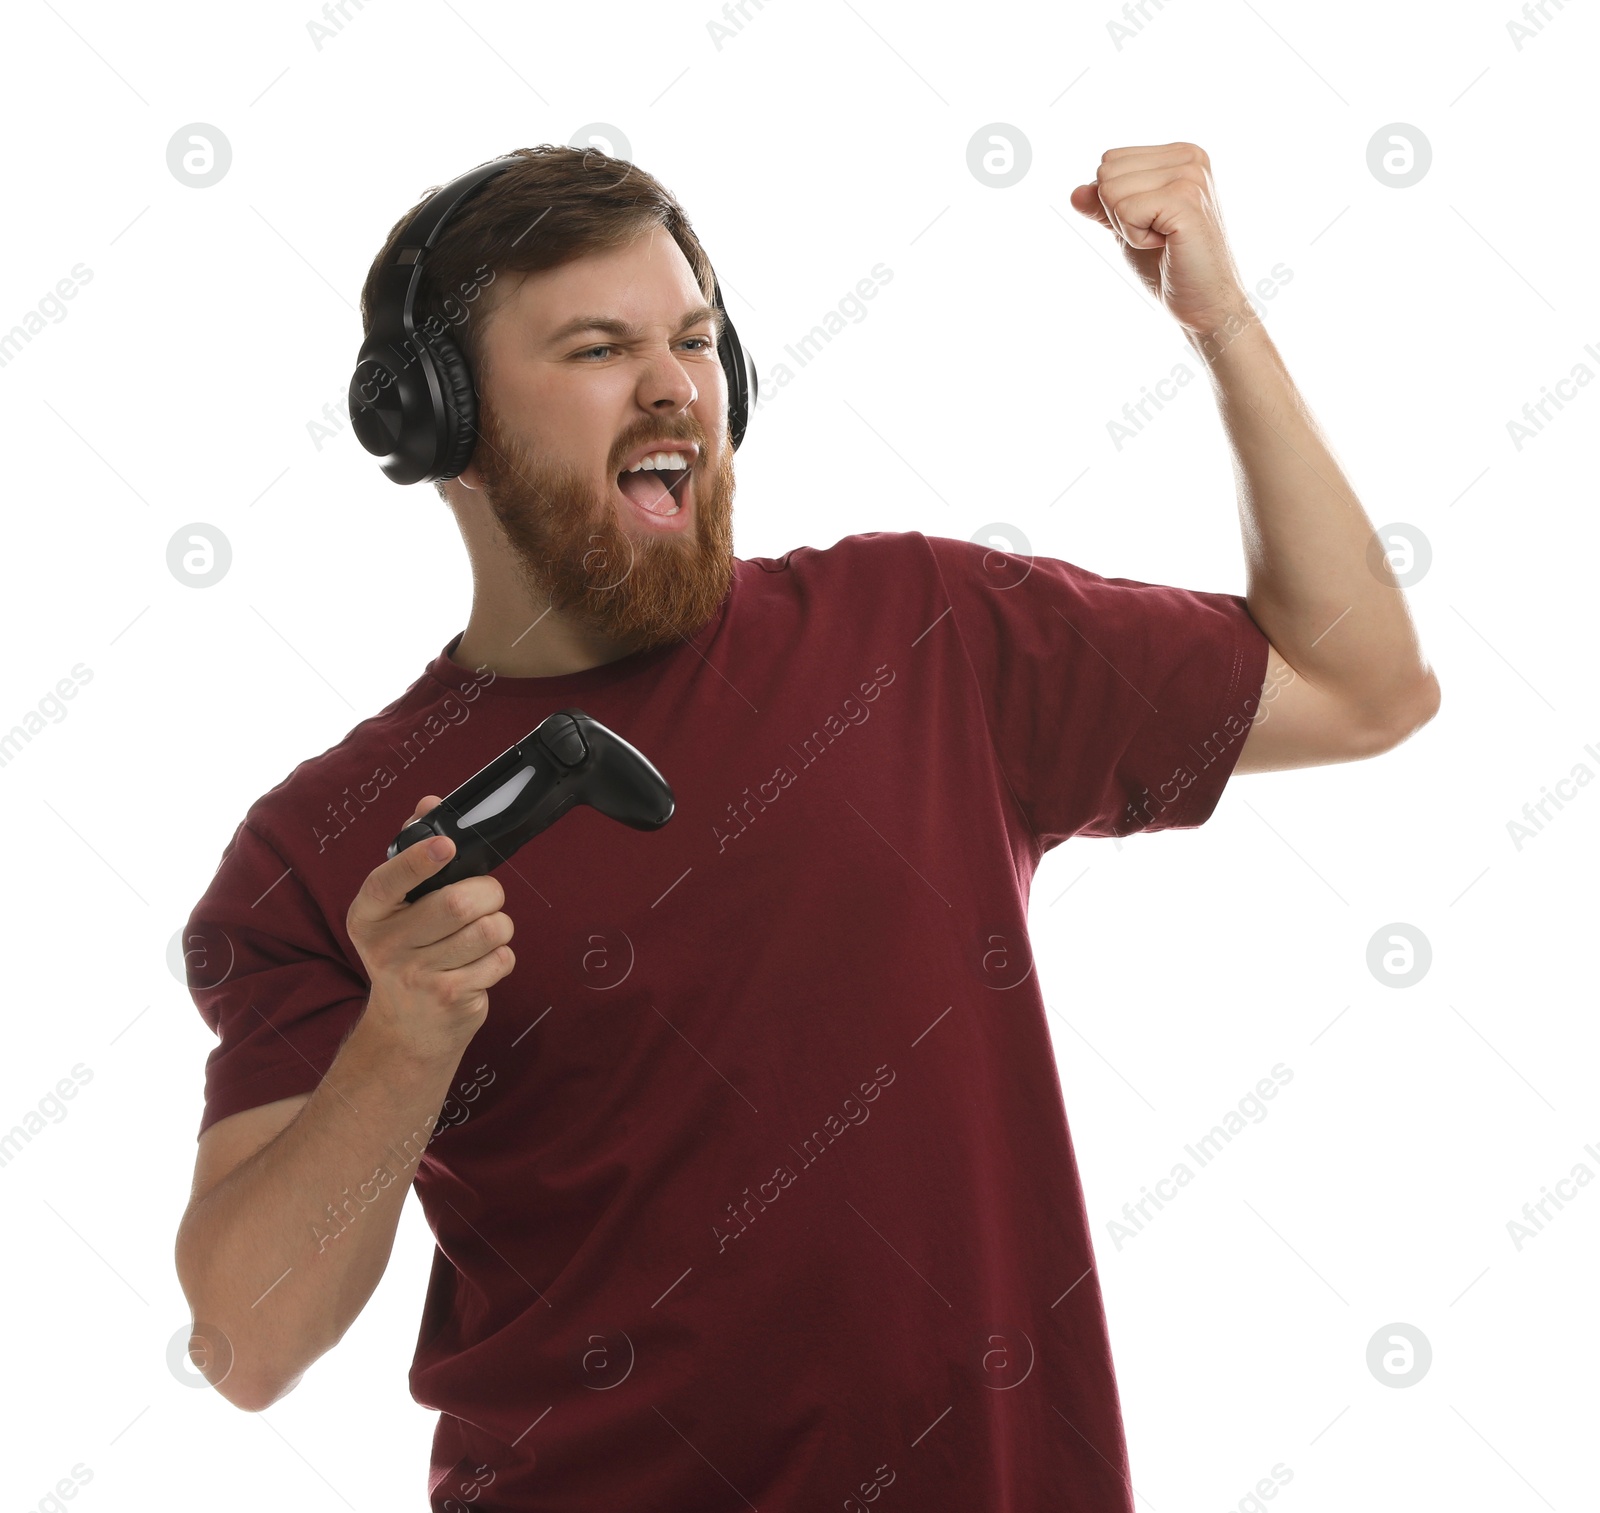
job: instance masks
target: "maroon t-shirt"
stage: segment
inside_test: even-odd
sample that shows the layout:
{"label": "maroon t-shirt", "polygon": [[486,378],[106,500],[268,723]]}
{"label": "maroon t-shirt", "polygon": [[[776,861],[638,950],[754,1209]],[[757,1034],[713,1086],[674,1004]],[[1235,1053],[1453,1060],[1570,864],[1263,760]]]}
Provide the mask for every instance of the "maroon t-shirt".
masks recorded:
{"label": "maroon t-shirt", "polygon": [[951,1509],[1130,1513],[1127,1452],[1091,1237],[1026,926],[1029,883],[1042,853],[1069,837],[1201,825],[1238,758],[1265,677],[1267,643],[1239,596],[1140,583],[916,532],[874,532],[745,561],[718,612],[694,637],[562,677],[508,678],[457,666],[446,647],[404,695],[252,804],[189,922],[192,996],[220,1042],[207,1061],[203,1128],[238,1111],[315,1088],[362,1009],[369,984],[343,924],[350,901],[423,794],[446,794],[561,707],[579,707],[644,752],[673,786],[677,812],[661,831],[639,833],[580,805],[499,868],[517,961],[463,1058],[414,1184],[438,1245],[409,1383],[418,1403],[439,1411],[429,1495],[435,1511],[716,1513]]}

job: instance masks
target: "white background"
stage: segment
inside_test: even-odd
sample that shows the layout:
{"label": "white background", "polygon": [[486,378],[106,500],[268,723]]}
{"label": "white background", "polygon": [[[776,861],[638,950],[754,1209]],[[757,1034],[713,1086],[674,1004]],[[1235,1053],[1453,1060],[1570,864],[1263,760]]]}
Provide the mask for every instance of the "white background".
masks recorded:
{"label": "white background", "polygon": [[[1595,543],[1592,384],[1519,450],[1506,423],[1596,353],[1593,10],[1568,5],[1518,49],[1505,4],[1288,6],[1283,0],[1171,0],[1117,48],[1111,4],[934,11],[899,0],[771,0],[718,47],[710,2],[531,7],[477,0],[370,0],[317,47],[312,1],[231,7],[23,0],[6,24],[6,236],[0,254],[0,333],[83,263],[93,278],[0,372],[9,501],[0,732],[23,720],[78,663],[93,676],[0,770],[7,821],[8,1052],[0,1061],[0,1133],[82,1063],[93,1079],[5,1165],[7,1508],[38,1509],[75,1464],[93,1472],[73,1507],[422,1508],[433,1418],[405,1390],[432,1240],[411,1200],[382,1286],[343,1342],[273,1409],[250,1416],[166,1363],[190,1316],[172,1266],[212,1040],[170,964],[172,942],[250,801],[399,694],[467,619],[471,581],[453,522],[430,485],[397,490],[346,432],[317,446],[308,425],[343,398],[360,335],[358,288],[391,223],[425,190],[496,154],[610,122],[687,207],[763,375],[881,261],[894,277],[822,354],[758,410],[738,459],[737,553],[748,558],[879,528],[963,537],[1003,520],[1042,552],[1112,575],[1239,593],[1246,586],[1228,450],[1195,354],[1068,195],[1110,147],[1189,140],[1208,150],[1238,265],[1249,283],[1288,266],[1265,320],[1375,526],[1405,522],[1431,543],[1432,567],[1406,595],[1444,692],[1438,719],[1396,752],[1364,763],[1236,778],[1202,829],[1060,846],[1034,880],[1034,942],[1098,1251],[1140,1509],[1235,1509],[1282,1462],[1281,1508],[1593,1508],[1598,1190],[1587,1186],[1519,1251],[1506,1224],[1600,1145],[1587,845],[1600,813],[1591,784],[1518,849],[1506,824],[1579,764],[1600,772],[1588,597]],[[1120,1249],[1109,1223],[1280,1061],[1294,1074],[1267,1114]],[[211,188],[180,184],[165,161],[174,132],[199,121],[228,137],[233,165]],[[968,142],[998,121],[1032,144],[1029,173],[1000,190],[968,171]],[[168,570],[168,542],[196,522],[227,536],[232,569],[200,590]],[[1428,138],[1432,168],[1409,189],[1368,170],[1368,141],[1393,122]],[[1431,943],[1428,975],[1397,989],[1368,970],[1368,941],[1397,922]],[[1403,1388],[1368,1369],[1368,1342],[1394,1324],[1427,1338],[1431,1369]],[[1198,378],[1119,452],[1106,423],[1181,362]]]}

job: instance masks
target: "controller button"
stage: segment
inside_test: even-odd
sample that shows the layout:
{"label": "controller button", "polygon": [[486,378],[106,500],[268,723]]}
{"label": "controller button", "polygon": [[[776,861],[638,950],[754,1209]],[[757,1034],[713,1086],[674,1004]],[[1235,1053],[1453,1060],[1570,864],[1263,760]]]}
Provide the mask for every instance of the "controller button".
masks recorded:
{"label": "controller button", "polygon": [[552,716],[545,724],[541,732],[542,741],[554,758],[568,768],[580,766],[587,755],[588,749],[579,728],[570,716]]}

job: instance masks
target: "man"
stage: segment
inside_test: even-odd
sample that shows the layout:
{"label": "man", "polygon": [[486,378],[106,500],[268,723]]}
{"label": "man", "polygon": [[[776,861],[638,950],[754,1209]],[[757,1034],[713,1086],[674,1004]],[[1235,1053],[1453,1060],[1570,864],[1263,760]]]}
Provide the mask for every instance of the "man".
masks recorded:
{"label": "man", "polygon": [[[1247,597],[1145,584],[921,533],[869,533],[763,560],[731,555],[733,474],[709,263],[672,196],[635,167],[564,149],[536,149],[476,198],[431,253],[437,300],[461,269],[487,269],[461,334],[480,396],[479,438],[469,466],[443,486],[474,567],[471,617],[408,691],[253,804],[188,925],[193,996],[221,1041],[210,1060],[193,1198],[178,1239],[178,1267],[215,1386],[242,1409],[268,1407],[340,1338],[378,1283],[411,1184],[439,1241],[410,1386],[439,1414],[429,1491],[434,1508],[788,1511],[811,1506],[1132,1510],[1120,1409],[1088,1226],[1026,928],[1029,882],[1043,853],[1067,838],[1199,825],[1233,773],[1351,760],[1389,750],[1434,715],[1439,697],[1388,569],[1368,566],[1373,531],[1249,307],[1224,239],[1205,153],[1182,143],[1111,150],[1072,204],[1107,227],[1205,360],[1240,469]],[[645,752],[674,786],[673,822],[645,835],[579,807],[499,869],[404,902],[452,853],[448,839],[382,859],[389,838],[559,707],[578,706]]]}

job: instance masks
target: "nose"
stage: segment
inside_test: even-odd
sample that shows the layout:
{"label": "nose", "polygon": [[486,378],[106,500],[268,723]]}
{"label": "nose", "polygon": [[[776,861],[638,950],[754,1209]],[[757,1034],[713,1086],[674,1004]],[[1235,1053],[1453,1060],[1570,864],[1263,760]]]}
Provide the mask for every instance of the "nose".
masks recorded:
{"label": "nose", "polygon": [[662,348],[652,354],[644,366],[639,383],[639,395],[641,406],[657,416],[685,410],[698,399],[698,388],[686,368],[668,348]]}

